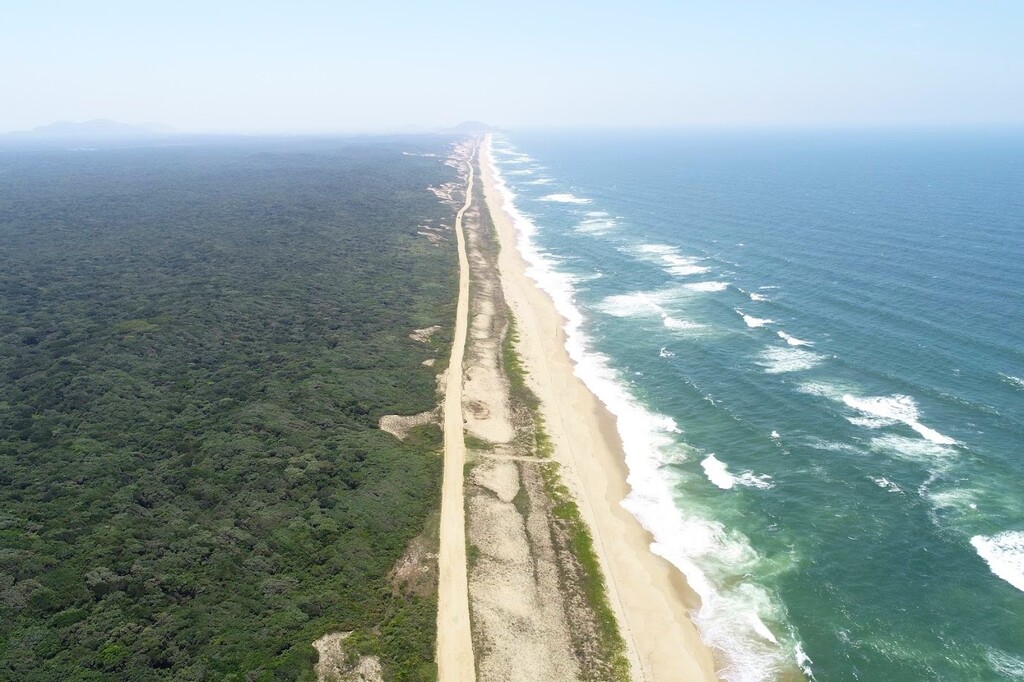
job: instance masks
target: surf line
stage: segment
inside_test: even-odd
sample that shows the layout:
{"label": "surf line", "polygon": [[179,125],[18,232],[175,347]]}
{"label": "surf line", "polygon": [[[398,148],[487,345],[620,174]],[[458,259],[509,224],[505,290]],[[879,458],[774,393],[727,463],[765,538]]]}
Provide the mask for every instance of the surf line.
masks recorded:
{"label": "surf line", "polygon": [[464,466],[466,458],[462,406],[463,365],[468,325],[469,267],[462,218],[472,202],[474,181],[473,159],[478,153],[479,145],[475,144],[467,159],[468,169],[465,203],[456,215],[455,228],[458,249],[459,281],[455,328],[446,382],[443,415],[443,433],[444,453],[438,564],[439,568],[437,634],[437,655],[438,677],[441,682],[461,682],[475,679],[475,665],[470,622],[466,545],[464,494]]}

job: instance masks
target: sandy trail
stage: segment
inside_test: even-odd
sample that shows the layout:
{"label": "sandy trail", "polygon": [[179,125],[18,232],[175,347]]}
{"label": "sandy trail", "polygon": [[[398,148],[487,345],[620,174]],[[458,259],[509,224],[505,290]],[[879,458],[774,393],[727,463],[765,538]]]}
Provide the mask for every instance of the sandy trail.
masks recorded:
{"label": "sandy trail", "polygon": [[464,213],[470,206],[473,194],[474,172],[470,162],[465,203],[457,214],[455,224],[459,261],[459,288],[454,338],[446,383],[443,415],[444,437],[444,459],[440,527],[437,639],[438,678],[443,682],[469,681],[475,679],[474,655],[471,635],[467,567],[464,498],[464,468],[466,457],[462,403],[463,361],[467,337],[469,297],[469,265],[462,222]]}
{"label": "sandy trail", "polygon": [[594,538],[594,545],[607,582],[608,595],[627,645],[634,680],[716,681],[713,653],[702,641],[688,613],[698,602],[679,571],[649,550],[651,537],[620,504],[629,492],[622,448],[613,417],[574,373],[574,366],[564,346],[564,322],[547,295],[526,275],[526,266],[517,247],[517,230],[506,210],[491,167],[490,139],[488,135],[480,152],[481,175],[486,201],[498,232],[500,244],[499,266],[504,296],[518,322],[520,338],[517,348],[526,367],[528,383],[540,400],[541,409],[554,449],[554,459],[562,464],[562,480],[571,489]]}

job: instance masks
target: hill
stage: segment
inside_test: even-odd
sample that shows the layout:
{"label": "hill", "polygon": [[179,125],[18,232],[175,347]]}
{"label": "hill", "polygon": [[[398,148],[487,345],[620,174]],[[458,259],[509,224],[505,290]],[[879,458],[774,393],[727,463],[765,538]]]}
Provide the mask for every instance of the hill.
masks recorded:
{"label": "hill", "polygon": [[477,121],[464,121],[453,127],[444,130],[441,132],[458,135],[464,135],[481,134],[491,132],[501,132],[500,129],[485,123]]}
{"label": "hill", "polygon": [[160,137],[170,135],[174,132],[169,126],[153,123],[131,124],[105,119],[94,119],[89,121],[79,122],[60,121],[37,127],[27,131],[19,131],[8,133],[8,137],[22,139],[45,140],[78,139],[90,139],[111,140]]}

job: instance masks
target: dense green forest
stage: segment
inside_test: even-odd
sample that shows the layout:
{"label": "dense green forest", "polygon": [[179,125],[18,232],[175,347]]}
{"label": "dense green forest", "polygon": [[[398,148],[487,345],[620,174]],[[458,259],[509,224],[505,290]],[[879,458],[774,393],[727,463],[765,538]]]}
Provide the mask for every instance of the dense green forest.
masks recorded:
{"label": "dense green forest", "polygon": [[[354,630],[361,649],[380,655],[390,678],[433,679],[434,600],[393,590],[386,574],[438,504],[440,431],[428,426],[404,443],[376,428],[381,414],[421,412],[436,403],[434,374],[444,362],[450,338],[442,331],[425,344],[407,338],[411,330],[439,323],[449,331],[454,312],[456,266],[450,241],[437,248],[415,231],[424,220],[451,222],[455,209],[441,204],[425,188],[456,178],[442,162],[447,141],[438,137],[373,140],[219,141],[155,148],[62,151],[0,150],[0,680],[276,680],[311,679],[316,654],[309,643],[327,631]],[[438,153],[442,158],[401,154],[405,150]],[[434,369],[420,364],[437,356]]]}

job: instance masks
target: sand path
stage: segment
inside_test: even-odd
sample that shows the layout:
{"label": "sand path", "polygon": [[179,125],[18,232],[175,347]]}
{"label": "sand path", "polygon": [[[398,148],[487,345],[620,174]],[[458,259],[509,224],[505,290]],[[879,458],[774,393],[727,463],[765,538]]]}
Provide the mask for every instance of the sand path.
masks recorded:
{"label": "sand path", "polygon": [[444,459],[440,527],[437,645],[438,674],[440,682],[461,682],[475,679],[475,668],[470,623],[466,546],[464,494],[464,467],[466,459],[462,404],[463,361],[467,337],[469,298],[469,265],[462,222],[464,213],[470,206],[473,194],[474,172],[470,162],[465,203],[457,214],[455,224],[459,261],[459,285],[455,329],[445,391],[443,422],[444,432]]}

